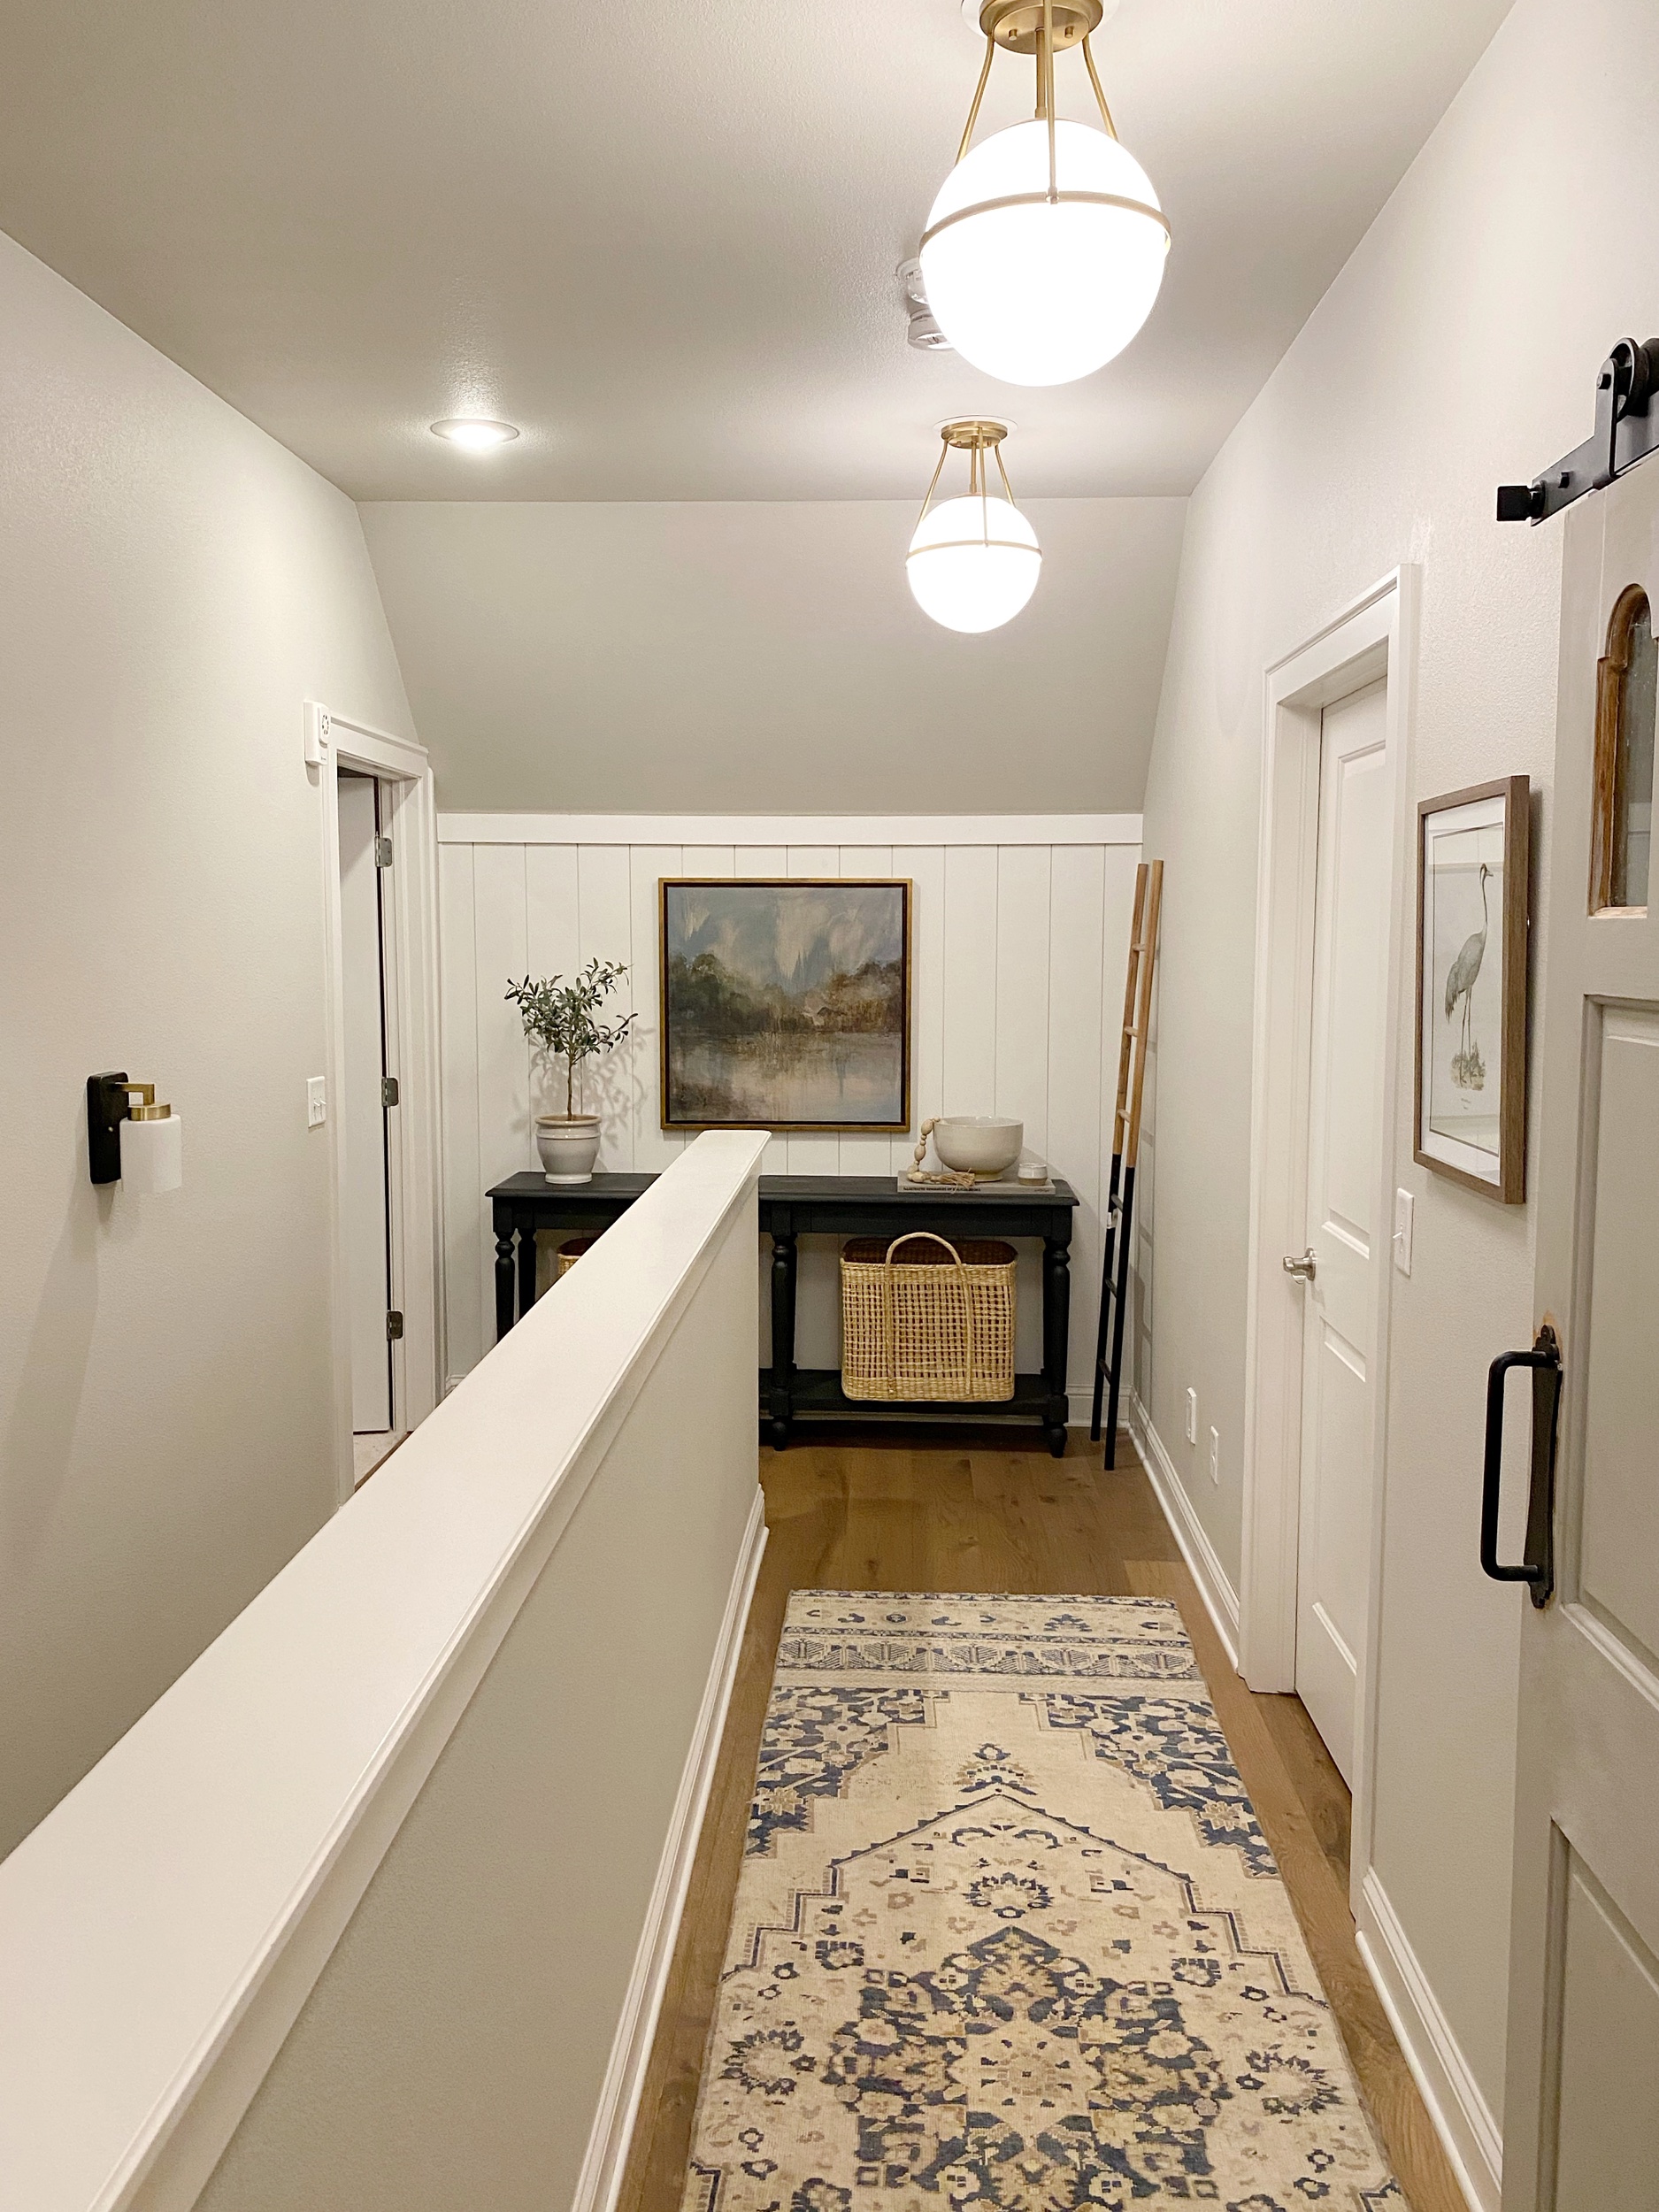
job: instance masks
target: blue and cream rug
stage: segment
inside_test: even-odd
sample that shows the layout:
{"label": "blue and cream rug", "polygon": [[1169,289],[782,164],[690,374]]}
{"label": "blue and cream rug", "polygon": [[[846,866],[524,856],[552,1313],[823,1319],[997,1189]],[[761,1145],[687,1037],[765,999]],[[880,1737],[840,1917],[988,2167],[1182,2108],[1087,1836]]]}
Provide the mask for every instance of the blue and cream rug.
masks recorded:
{"label": "blue and cream rug", "polygon": [[686,2212],[1118,2212],[1202,2201],[1232,2212],[1402,2212],[1403,2200],[1373,2139],[1331,2015],[1172,1602],[1125,1598],[964,1598],[799,1592],[790,1601],[765,1724],[751,1823],[695,2124]]}

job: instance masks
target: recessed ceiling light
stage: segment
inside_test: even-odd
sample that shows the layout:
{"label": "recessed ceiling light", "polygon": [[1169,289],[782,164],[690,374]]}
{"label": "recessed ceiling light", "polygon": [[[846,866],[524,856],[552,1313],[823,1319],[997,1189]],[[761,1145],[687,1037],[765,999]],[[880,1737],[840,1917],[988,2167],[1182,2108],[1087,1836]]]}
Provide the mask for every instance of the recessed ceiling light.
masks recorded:
{"label": "recessed ceiling light", "polygon": [[519,432],[516,426],[502,421],[480,419],[447,419],[430,425],[432,434],[471,451],[483,451],[495,448],[518,437]]}

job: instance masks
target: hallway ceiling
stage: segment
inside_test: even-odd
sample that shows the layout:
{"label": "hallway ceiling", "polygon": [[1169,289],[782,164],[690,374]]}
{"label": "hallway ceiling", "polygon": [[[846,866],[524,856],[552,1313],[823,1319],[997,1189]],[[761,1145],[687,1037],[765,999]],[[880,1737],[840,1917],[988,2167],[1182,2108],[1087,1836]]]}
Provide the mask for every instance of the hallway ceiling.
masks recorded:
{"label": "hallway ceiling", "polygon": [[[1013,417],[1008,463],[1018,494],[1171,493],[1189,490],[1420,147],[1508,8],[1494,0],[1125,0],[1094,42],[1121,132],[1156,184],[1175,234],[1164,293],[1141,338],[1094,378],[1044,392],[994,386],[956,356],[910,349],[895,266],[910,252],[955,150],[982,49],[953,0],[56,0],[8,10],[0,27],[0,227],[358,499],[641,500],[921,497],[943,416],[990,410]],[[427,426],[453,414],[504,416],[525,434],[481,461],[434,441]],[[982,130],[1029,113],[1030,64],[999,58]],[[1063,113],[1091,114],[1076,59],[1059,63]]]}

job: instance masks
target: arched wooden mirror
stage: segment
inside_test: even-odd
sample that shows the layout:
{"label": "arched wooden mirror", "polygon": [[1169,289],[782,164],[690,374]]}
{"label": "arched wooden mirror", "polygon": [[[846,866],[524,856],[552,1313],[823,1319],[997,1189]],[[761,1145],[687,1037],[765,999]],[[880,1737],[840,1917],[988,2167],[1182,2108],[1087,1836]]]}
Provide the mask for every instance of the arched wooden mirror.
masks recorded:
{"label": "arched wooden mirror", "polygon": [[1659,663],[1648,598],[1640,587],[1632,583],[1621,593],[1609,618],[1605,653],[1599,664],[1595,767],[1595,818],[1590,887],[1590,910],[1646,909],[1647,897]]}

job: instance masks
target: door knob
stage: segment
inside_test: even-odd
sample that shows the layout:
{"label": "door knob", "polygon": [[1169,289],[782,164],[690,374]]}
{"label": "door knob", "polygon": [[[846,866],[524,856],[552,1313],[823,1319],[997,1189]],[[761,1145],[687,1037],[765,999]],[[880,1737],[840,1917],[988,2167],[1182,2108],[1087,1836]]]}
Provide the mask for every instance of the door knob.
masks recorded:
{"label": "door knob", "polygon": [[1284,1256],[1282,1265],[1286,1274],[1294,1278],[1311,1281],[1317,1273],[1317,1256],[1312,1248],[1309,1248],[1300,1256]]}

